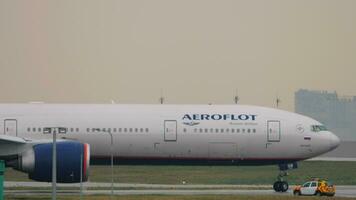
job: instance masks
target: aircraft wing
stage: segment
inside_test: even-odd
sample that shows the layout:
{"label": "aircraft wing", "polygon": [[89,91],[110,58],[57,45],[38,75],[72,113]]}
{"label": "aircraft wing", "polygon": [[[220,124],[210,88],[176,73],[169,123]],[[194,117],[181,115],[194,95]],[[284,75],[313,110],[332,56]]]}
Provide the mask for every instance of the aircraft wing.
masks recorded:
{"label": "aircraft wing", "polygon": [[[0,135],[0,157],[6,157],[10,156],[17,155],[25,151],[29,148],[33,147],[35,145],[45,143],[52,143],[52,139],[44,139],[36,140],[18,137],[6,135]],[[69,141],[67,140],[59,139],[61,140],[57,140],[58,142],[63,141]]]}
{"label": "aircraft wing", "polygon": [[23,138],[11,136],[5,135],[0,135],[0,144],[26,144],[27,142],[27,140]]}

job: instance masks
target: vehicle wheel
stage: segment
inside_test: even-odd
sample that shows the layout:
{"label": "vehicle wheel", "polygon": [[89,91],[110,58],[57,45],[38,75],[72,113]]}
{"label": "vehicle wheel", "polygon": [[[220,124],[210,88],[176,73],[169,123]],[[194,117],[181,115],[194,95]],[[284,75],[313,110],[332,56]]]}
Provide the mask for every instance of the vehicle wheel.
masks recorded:
{"label": "vehicle wheel", "polygon": [[321,196],[321,194],[318,190],[315,194],[317,196]]}
{"label": "vehicle wheel", "polygon": [[282,192],[286,192],[288,190],[289,186],[287,182],[283,181],[280,183],[280,191]]}
{"label": "vehicle wheel", "polygon": [[293,194],[297,196],[300,196],[301,195],[300,191],[294,191]]}

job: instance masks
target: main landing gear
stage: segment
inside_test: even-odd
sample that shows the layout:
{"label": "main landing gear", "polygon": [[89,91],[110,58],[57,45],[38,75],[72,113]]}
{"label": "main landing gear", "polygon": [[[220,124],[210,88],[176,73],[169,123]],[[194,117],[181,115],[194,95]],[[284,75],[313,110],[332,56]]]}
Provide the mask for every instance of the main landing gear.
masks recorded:
{"label": "main landing gear", "polygon": [[273,185],[273,189],[277,192],[285,192],[289,189],[289,185],[288,182],[283,180],[283,177],[288,176],[288,174],[287,170],[291,169],[295,169],[297,168],[297,164],[295,161],[294,163],[286,164],[279,164],[279,168],[280,172],[277,178],[277,180]]}

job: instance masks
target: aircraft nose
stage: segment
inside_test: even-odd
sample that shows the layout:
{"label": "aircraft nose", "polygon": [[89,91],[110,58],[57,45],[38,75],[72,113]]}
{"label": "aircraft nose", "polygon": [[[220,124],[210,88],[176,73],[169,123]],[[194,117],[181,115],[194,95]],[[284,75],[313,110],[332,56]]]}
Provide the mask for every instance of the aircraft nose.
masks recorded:
{"label": "aircraft nose", "polygon": [[336,148],[340,145],[340,141],[339,136],[338,138],[335,134],[331,133],[330,142],[330,146],[331,150],[332,150]]}

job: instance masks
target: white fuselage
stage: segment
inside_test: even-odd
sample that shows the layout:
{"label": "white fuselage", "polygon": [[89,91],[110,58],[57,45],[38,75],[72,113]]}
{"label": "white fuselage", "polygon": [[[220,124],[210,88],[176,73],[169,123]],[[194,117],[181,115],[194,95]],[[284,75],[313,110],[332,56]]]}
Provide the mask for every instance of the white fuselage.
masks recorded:
{"label": "white fuselage", "polygon": [[91,147],[91,159],[96,160],[110,158],[110,138],[109,133],[113,135],[113,154],[117,161],[172,161],[223,161],[233,164],[237,164],[249,161],[264,164],[277,163],[287,161],[297,161],[313,157],[329,151],[339,145],[339,140],[333,133],[324,130],[313,132],[311,127],[320,123],[310,118],[293,113],[280,110],[253,106],[231,105],[103,105],[63,104],[1,104],[0,109],[0,134],[15,136],[25,138],[38,139],[51,138],[51,135],[42,133],[45,127],[67,127],[68,133],[57,136],[59,138],[79,140],[81,142],[89,143]]}

